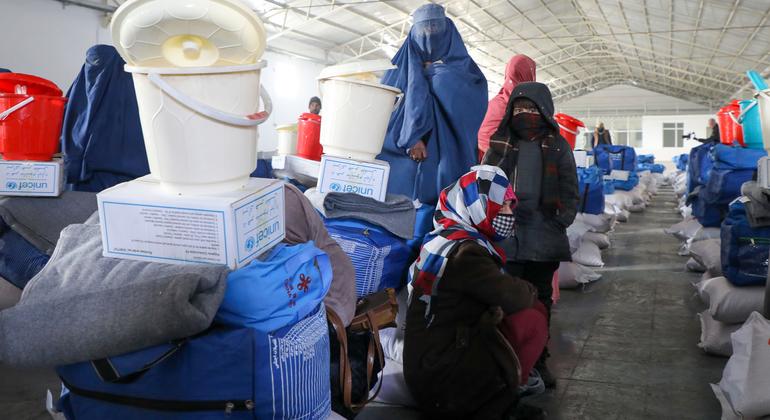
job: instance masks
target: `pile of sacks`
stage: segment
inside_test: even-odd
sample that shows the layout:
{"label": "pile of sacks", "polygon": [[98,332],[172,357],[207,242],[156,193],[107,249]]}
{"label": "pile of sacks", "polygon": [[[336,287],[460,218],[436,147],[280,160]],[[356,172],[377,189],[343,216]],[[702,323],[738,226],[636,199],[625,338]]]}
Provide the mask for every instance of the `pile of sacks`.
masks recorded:
{"label": "pile of sacks", "polygon": [[[742,195],[730,203],[719,227],[708,227],[712,221],[703,224],[683,211],[685,219],[666,230],[682,241],[679,254],[688,257],[687,270],[703,273],[700,281],[694,284],[697,294],[707,308],[698,315],[701,325],[700,347],[707,353],[730,358],[725,368],[720,382],[711,386],[722,406],[724,419],[758,418],[770,415],[770,395],[767,391],[770,383],[767,373],[770,369],[770,321],[761,315],[765,305],[766,285],[770,245],[770,190],[763,190],[753,180],[742,184],[740,191]],[[682,172],[671,175],[669,179],[675,181],[680,195]],[[722,195],[721,191],[713,190],[718,195]]]}

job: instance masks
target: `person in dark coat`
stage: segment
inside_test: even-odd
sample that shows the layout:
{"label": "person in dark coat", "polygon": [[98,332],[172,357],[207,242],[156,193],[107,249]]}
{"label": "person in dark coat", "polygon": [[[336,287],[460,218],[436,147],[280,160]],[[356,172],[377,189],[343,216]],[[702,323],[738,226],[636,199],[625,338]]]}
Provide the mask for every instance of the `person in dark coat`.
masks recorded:
{"label": "person in dark coat", "polygon": [[[558,125],[553,117],[554,107],[550,90],[543,83],[530,82],[519,84],[514,90],[506,112],[498,130],[491,138],[490,147],[484,158],[484,163],[500,166],[512,181],[513,189],[519,200],[515,213],[516,219],[516,235],[501,244],[507,256],[505,268],[511,275],[522,278],[532,283],[538,289],[538,298],[548,310],[549,318],[553,292],[552,279],[561,262],[572,260],[565,229],[572,224],[576,215],[579,197],[575,162],[570,145],[559,133]],[[535,367],[548,388],[555,386],[555,380],[545,364],[548,353],[546,348]]]}
{"label": "person in dark coat", "polygon": [[612,145],[612,141],[611,136],[609,130],[606,130],[603,122],[600,122],[596,128],[593,137],[593,141],[592,145],[594,149],[599,145],[605,144],[608,145]]}
{"label": "person in dark coat", "polygon": [[715,119],[711,118],[708,122],[708,125],[711,130],[710,137],[703,139],[695,139],[703,143],[720,143],[720,138],[719,127]]}
{"label": "person in dark coat", "polygon": [[404,348],[404,376],[410,391],[428,418],[447,419],[507,419],[513,413],[517,419],[542,419],[543,411],[518,403],[519,385],[524,382],[547,341],[547,323],[544,308],[536,301],[536,289],[527,282],[507,274],[501,270],[505,260],[504,252],[493,243],[512,234],[514,224],[510,203],[516,199],[504,172],[498,167],[481,165],[441,192],[434,218],[436,229],[426,238],[417,260],[410,269],[411,290],[407,312]]}

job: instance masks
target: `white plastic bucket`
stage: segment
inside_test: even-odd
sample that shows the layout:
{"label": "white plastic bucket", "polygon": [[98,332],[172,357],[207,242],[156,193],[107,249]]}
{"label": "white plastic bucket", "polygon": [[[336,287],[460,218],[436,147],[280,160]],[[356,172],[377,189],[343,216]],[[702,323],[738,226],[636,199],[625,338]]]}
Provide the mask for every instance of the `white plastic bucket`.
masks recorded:
{"label": "white plastic bucket", "polygon": [[757,101],[759,109],[759,116],[761,127],[763,141],[765,150],[770,151],[770,89],[766,89],[756,93],[755,98]]}
{"label": "white plastic bucket", "polygon": [[276,127],[278,135],[278,155],[295,155],[297,152],[297,124],[289,124]]}
{"label": "white plastic bucket", "polygon": [[[235,190],[245,185],[251,172],[256,168],[256,156],[258,135],[256,127],[268,118],[272,107],[269,96],[260,86],[260,72],[266,63],[261,62],[256,64],[226,67],[166,68],[125,67],[133,76],[144,139],[151,173],[167,191],[177,194],[204,194]],[[255,119],[246,117],[257,113],[261,95],[266,110]]]}
{"label": "white plastic bucket", "polygon": [[373,160],[381,151],[391,114],[403,97],[399,89],[385,85],[361,80],[342,78],[321,79],[320,84],[324,107],[320,138],[325,154],[346,158],[367,161]]}

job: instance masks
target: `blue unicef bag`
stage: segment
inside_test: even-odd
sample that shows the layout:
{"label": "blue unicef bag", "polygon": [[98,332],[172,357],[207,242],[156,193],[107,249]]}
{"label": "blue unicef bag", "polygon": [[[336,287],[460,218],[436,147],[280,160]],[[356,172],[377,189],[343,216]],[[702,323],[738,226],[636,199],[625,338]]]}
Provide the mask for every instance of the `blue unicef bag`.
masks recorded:
{"label": "blue unicef bag", "polygon": [[721,225],[721,262],[724,275],[731,283],[737,286],[765,285],[768,271],[768,255],[770,255],[770,227],[754,229],[750,226],[745,210],[745,206],[739,199],[730,204],[728,216]]}
{"label": "blue unicef bag", "polygon": [[228,275],[225,295],[215,320],[226,325],[250,327],[263,331],[273,331],[302,319],[315,309],[323,300],[331,285],[333,275],[330,261],[328,255],[316,247],[313,241],[296,245],[279,244],[263,259],[253,261],[247,266],[232,272]]}
{"label": "blue unicef bag", "polygon": [[116,419],[124,420],[295,419],[319,420],[327,418],[331,412],[330,367],[330,344],[324,304],[320,304],[308,316],[296,323],[268,333],[249,328],[232,328],[218,324],[201,334],[179,342],[165,344],[110,358],[57,367],[57,371],[66,388],[57,405],[68,420],[93,420]]}
{"label": "blue unicef bag", "polygon": [[604,211],[605,202],[603,172],[600,168],[594,166],[587,168],[577,168],[578,179],[579,201],[578,211],[581,213],[595,214],[593,215],[602,214]]}
{"label": "blue unicef bag", "polygon": [[605,174],[610,174],[612,170],[635,171],[636,167],[636,153],[633,147],[617,145],[599,145],[594,149],[596,164],[604,170]]}
{"label": "blue unicef bag", "polygon": [[392,288],[398,290],[405,284],[408,269],[413,261],[413,252],[404,240],[394,235],[385,229],[358,219],[348,218],[328,218],[323,221],[329,234],[335,240],[350,259],[355,269],[357,298],[361,298],[386,288]]}

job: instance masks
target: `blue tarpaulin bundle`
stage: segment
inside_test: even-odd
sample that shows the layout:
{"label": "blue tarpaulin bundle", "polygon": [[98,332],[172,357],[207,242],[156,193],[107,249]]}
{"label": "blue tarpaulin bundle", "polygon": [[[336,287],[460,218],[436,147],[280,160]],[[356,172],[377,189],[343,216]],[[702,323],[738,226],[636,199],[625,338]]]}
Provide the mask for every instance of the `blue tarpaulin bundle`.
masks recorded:
{"label": "blue tarpaulin bundle", "polygon": [[770,251],[770,227],[760,228],[751,228],[746,213],[745,205],[739,200],[735,200],[729,207],[729,214],[722,224],[721,229],[721,260],[723,273],[730,282],[737,286],[765,285],[768,269],[768,255]]}
{"label": "blue tarpaulin bundle", "polygon": [[650,154],[646,154],[644,155],[638,155],[637,160],[639,164],[653,164],[655,163],[655,159],[654,155]]}
{"label": "blue tarpaulin bundle", "polygon": [[577,168],[579,200],[578,212],[592,214],[602,214],[604,210],[605,199],[604,188],[603,171],[598,167],[592,166],[587,168]]}
{"label": "blue tarpaulin bundle", "polygon": [[681,154],[681,155],[674,156],[673,161],[676,166],[677,170],[682,171],[688,170],[687,169],[687,168],[689,161],[689,155],[687,154]]}

